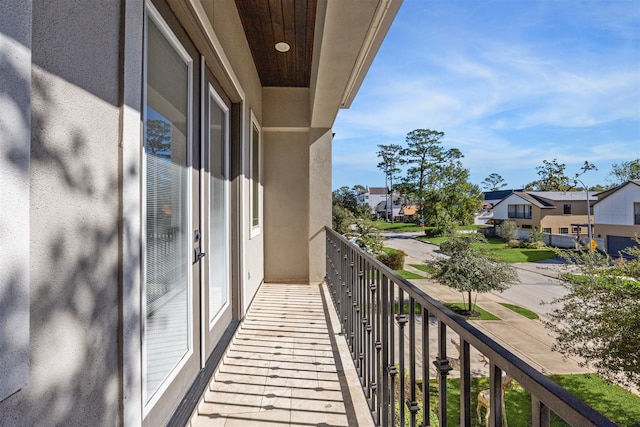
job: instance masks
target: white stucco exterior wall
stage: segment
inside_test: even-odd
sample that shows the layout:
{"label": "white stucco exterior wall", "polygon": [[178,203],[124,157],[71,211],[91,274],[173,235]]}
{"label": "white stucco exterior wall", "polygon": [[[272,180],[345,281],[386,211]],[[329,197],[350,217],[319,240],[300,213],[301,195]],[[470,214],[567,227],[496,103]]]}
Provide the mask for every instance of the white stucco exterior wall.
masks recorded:
{"label": "white stucco exterior wall", "polygon": [[634,226],[634,203],[640,203],[640,186],[629,182],[627,185],[612,193],[607,197],[594,205],[594,212],[595,224],[624,225]]}

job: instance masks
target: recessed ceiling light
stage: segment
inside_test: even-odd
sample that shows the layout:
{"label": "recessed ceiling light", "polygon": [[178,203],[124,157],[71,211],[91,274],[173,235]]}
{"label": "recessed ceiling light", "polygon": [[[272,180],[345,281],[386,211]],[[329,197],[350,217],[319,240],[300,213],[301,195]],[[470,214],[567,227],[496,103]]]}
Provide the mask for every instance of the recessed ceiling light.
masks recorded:
{"label": "recessed ceiling light", "polygon": [[279,42],[275,45],[275,49],[280,52],[288,52],[290,49],[290,45],[284,42]]}

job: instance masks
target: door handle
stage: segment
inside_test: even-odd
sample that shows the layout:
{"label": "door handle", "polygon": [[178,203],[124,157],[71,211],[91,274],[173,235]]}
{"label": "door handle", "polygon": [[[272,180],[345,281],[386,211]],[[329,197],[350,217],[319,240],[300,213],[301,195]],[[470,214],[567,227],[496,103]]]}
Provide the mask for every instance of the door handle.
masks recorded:
{"label": "door handle", "polygon": [[194,264],[207,255],[205,254],[207,253],[202,252],[200,247],[199,246],[194,249],[195,255],[195,257]]}

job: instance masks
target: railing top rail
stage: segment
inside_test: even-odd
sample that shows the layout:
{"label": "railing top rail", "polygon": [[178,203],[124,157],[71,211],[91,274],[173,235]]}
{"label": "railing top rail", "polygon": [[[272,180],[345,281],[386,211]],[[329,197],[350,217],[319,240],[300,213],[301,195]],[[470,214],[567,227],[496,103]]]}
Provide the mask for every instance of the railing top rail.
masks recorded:
{"label": "railing top rail", "polygon": [[454,314],[451,310],[385,265],[371,255],[361,250],[358,246],[330,228],[326,227],[327,235],[339,240],[357,253],[385,276],[398,286],[432,315],[444,323],[468,343],[486,356],[502,370],[506,372],[527,390],[560,416],[566,421],[573,425],[615,426],[614,423],[525,362],[461,317]]}

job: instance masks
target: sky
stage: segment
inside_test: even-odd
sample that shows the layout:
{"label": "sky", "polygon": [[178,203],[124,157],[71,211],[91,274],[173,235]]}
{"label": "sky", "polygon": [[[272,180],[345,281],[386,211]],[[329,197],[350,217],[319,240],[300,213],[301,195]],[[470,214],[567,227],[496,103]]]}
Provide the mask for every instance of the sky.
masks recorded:
{"label": "sky", "polygon": [[586,185],[611,184],[613,180],[609,173],[613,164],[640,158],[640,0],[498,0],[404,0],[402,5],[350,109],[341,110],[334,125],[333,156],[333,188],[358,185],[376,187],[385,185],[384,173],[377,168],[379,144],[405,144],[406,133],[421,128],[444,132],[443,147],[461,149],[463,166],[470,170],[470,182],[482,186],[482,181],[492,173],[499,173],[510,188],[519,188],[539,178],[535,168],[553,160],[566,164],[565,175],[573,176],[587,160],[599,168],[580,177]]}

